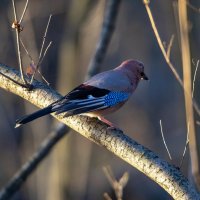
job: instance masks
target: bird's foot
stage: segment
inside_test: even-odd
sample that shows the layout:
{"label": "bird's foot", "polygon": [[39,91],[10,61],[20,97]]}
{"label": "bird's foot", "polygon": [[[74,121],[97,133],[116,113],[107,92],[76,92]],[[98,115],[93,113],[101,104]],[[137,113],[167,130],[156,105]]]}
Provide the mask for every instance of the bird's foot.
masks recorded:
{"label": "bird's foot", "polygon": [[108,130],[120,130],[121,132],[121,129],[119,128],[113,123],[101,116],[98,116],[98,119],[108,125],[107,131]]}

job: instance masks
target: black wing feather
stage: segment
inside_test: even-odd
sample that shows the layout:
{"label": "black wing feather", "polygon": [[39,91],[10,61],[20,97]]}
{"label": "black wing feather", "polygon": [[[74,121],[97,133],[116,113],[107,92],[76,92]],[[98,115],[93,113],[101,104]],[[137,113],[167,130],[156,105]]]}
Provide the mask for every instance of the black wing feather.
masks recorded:
{"label": "black wing feather", "polygon": [[87,99],[89,95],[93,96],[94,97],[100,97],[104,96],[110,92],[110,90],[105,89],[101,89],[93,86],[82,84],[81,84],[66,95],[65,98],[70,100],[79,99]]}

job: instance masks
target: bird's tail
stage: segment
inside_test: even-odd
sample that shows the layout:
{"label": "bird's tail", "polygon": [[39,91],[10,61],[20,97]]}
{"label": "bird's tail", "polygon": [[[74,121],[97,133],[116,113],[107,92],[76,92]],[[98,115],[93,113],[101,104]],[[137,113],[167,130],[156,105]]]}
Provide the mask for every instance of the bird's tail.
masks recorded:
{"label": "bird's tail", "polygon": [[52,106],[49,106],[45,108],[35,112],[29,115],[24,116],[21,118],[16,120],[16,123],[15,128],[16,128],[22,125],[34,120],[43,116],[51,113],[52,111]]}

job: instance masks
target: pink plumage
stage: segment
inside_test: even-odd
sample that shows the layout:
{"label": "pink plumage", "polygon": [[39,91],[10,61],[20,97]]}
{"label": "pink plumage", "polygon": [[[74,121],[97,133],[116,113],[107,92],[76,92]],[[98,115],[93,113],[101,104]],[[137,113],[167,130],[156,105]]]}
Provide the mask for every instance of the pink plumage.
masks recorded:
{"label": "pink plumage", "polygon": [[65,113],[65,117],[79,114],[92,116],[101,119],[109,125],[112,126],[112,124],[103,118],[103,114],[104,115],[108,114],[117,110],[126,102],[135,90],[140,80],[143,79],[148,80],[148,79],[144,72],[144,67],[142,63],[138,61],[132,60],[126,60],[119,66],[112,70],[106,71],[98,74],[94,76],[90,79],[77,87],[70,92],[65,96],[58,101],[32,114],[25,116],[20,119],[16,120],[16,127],[48,114],[53,113],[58,114]]}

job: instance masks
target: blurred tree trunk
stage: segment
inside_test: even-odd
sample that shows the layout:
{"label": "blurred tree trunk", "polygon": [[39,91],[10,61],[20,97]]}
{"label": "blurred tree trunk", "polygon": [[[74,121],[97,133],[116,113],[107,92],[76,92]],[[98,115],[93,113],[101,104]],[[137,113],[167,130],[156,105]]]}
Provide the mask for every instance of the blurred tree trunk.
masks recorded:
{"label": "blurred tree trunk", "polygon": [[182,56],[183,74],[183,80],[185,100],[186,118],[186,124],[188,124],[189,128],[189,145],[191,161],[191,167],[193,178],[195,182],[197,188],[200,189],[200,175],[199,160],[198,143],[198,139],[196,133],[195,128],[192,98],[192,92],[191,61],[190,51],[189,38],[189,32],[188,34],[189,28],[188,24],[187,5],[187,1],[185,0],[179,0],[178,3],[179,23],[180,27],[181,49]]}
{"label": "blurred tree trunk", "polygon": [[[56,199],[59,200],[66,199],[67,197],[71,199],[71,195],[76,197],[72,199],[83,199],[86,191],[87,183],[87,177],[89,168],[87,160],[90,159],[90,147],[87,140],[86,144],[80,143],[80,137],[72,131],[71,135],[63,139],[55,149],[53,152],[49,172],[48,182],[48,186],[49,186],[47,199],[52,200]],[[81,69],[83,66],[79,61],[80,56],[81,52],[80,51],[79,34],[81,30],[83,24],[87,18],[88,14],[91,12],[94,2],[94,1],[88,0],[80,1],[76,0],[71,2],[68,14],[65,19],[66,23],[64,25],[64,32],[59,51],[59,57],[57,86],[58,90],[63,94],[65,94],[82,81],[84,75],[80,73]],[[81,162],[77,163],[77,157],[79,158],[82,157],[82,159],[78,159]],[[80,80],[78,84],[77,80]]]}

